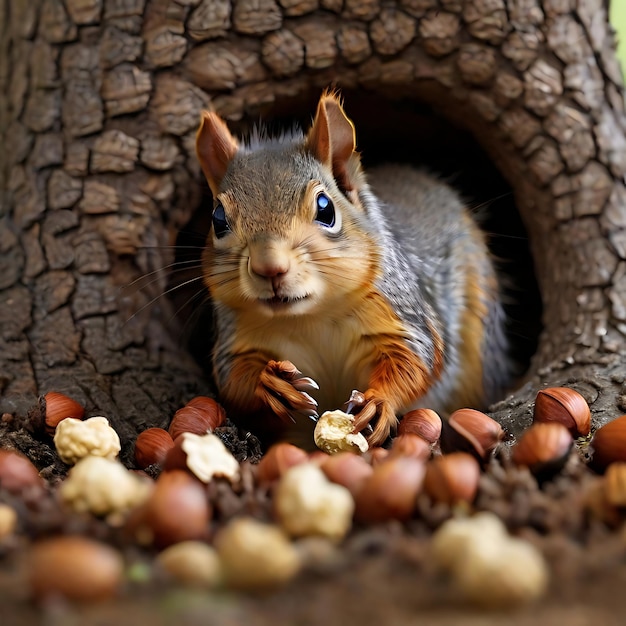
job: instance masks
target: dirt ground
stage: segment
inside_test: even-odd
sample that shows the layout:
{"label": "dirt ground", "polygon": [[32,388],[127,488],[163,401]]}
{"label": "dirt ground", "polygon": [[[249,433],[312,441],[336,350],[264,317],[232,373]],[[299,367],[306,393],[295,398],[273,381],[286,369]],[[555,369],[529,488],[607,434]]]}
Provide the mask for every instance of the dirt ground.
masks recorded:
{"label": "dirt ground", "polygon": [[589,624],[620,625],[624,623],[626,571],[622,547],[611,542],[594,548],[598,553],[607,550],[608,555],[586,571],[567,572],[557,566],[548,595],[540,602],[528,607],[495,611],[485,611],[470,607],[459,599],[447,583],[430,572],[422,544],[404,539],[387,540],[384,545],[370,537],[371,545],[360,555],[341,565],[340,571],[309,573],[282,590],[263,597],[227,592],[199,592],[169,586],[163,588],[129,584],[118,599],[103,604],[79,606],[61,603],[38,608],[28,601],[23,581],[13,565],[4,565],[0,577],[0,622],[5,626],[75,626],[89,626],[150,624],[154,626],[191,626],[211,624],[263,626],[286,624],[338,626],[348,624],[365,626],[383,624],[404,625],[414,624],[438,626],[553,625],[585,626]]}
{"label": "dirt ground", "polygon": [[[446,519],[459,511],[420,495],[413,518],[407,522],[391,521],[374,525],[358,524],[338,547],[321,540],[298,540],[299,549],[307,555],[304,571],[284,588],[262,595],[225,590],[203,591],[186,588],[165,579],[154,565],[155,550],[139,547],[101,520],[77,516],[59,508],[53,489],[62,478],[52,465],[45,474],[50,484],[45,499],[11,494],[0,488],[0,501],[14,505],[20,517],[19,533],[0,543],[0,626],[92,626],[149,624],[153,626],[190,626],[212,624],[259,626],[285,624],[337,626],[356,623],[361,626],[418,624],[435,626],[550,625],[624,624],[626,609],[626,533],[622,530],[626,512],[620,508],[600,506],[590,496],[604,480],[591,471],[580,448],[573,448],[562,470],[539,484],[527,468],[512,465],[506,445],[485,467],[474,504],[463,512],[491,511],[504,521],[512,535],[522,537],[540,549],[550,566],[550,585],[543,598],[524,607],[509,606],[498,610],[483,610],[467,603],[449,579],[434,567],[431,551],[432,532]],[[121,550],[127,564],[125,580],[116,597],[103,603],[80,605],[57,599],[42,605],[34,602],[29,591],[27,554],[31,543],[42,536],[76,533],[102,540]],[[266,520],[271,517],[271,494],[268,489],[236,490],[225,484],[206,491],[215,509],[213,525],[218,527],[236,515],[249,513]],[[29,434],[20,429],[4,433],[0,440],[19,448],[31,444],[31,459],[51,456],[48,444],[34,444]],[[245,470],[254,476],[255,466],[247,462]]]}

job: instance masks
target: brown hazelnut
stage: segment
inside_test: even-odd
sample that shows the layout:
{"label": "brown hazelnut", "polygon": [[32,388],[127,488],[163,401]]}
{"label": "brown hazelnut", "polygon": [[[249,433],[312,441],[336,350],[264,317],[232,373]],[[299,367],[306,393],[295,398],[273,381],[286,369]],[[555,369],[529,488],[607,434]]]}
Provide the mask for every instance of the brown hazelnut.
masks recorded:
{"label": "brown hazelnut", "polygon": [[305,462],[309,460],[309,455],[303,450],[294,445],[287,443],[277,443],[269,448],[260,461],[257,468],[257,478],[260,483],[269,483],[281,477],[287,469],[295,465]]}
{"label": "brown hazelnut", "polygon": [[573,439],[567,428],[558,422],[537,422],[530,426],[520,437],[512,449],[512,460],[516,465],[527,466],[534,475],[540,480],[549,478],[560,471],[565,463],[573,446]]}
{"label": "brown hazelnut", "polygon": [[562,424],[569,430],[573,437],[583,437],[589,434],[591,426],[591,415],[589,406],[583,396],[573,389],[561,387],[551,387],[539,391],[536,398],[534,410],[534,422],[557,422]]}
{"label": "brown hazelnut", "polygon": [[431,459],[426,465],[426,470],[424,480],[424,490],[433,501],[446,503],[452,505],[462,502],[472,503],[476,495],[480,477],[480,466],[474,456],[464,452],[455,452]]}
{"label": "brown hazelnut", "polygon": [[40,600],[53,596],[62,596],[68,599],[78,601],[95,601],[108,599],[114,595],[123,580],[124,564],[122,556],[110,546],[80,536],[59,536],[35,543],[32,547],[29,556],[28,577],[31,589],[35,597]]}
{"label": "brown hazelnut", "polygon": [[162,473],[156,481],[154,489],[148,500],[132,514],[128,522],[129,531],[142,543],[152,543],[161,548],[186,540],[202,540],[208,537],[212,510],[203,484],[191,474],[181,470],[173,470]]}
{"label": "brown hazelnut", "polygon": [[402,456],[415,458],[422,461],[427,461],[431,454],[431,448],[429,443],[419,435],[408,432],[399,435],[393,439],[392,446],[390,452],[390,456]]}
{"label": "brown hazelnut", "polygon": [[175,414],[169,428],[169,432],[173,440],[183,433],[187,432],[199,435],[202,435],[212,431],[224,422],[224,410],[216,403],[207,406],[190,406],[189,404],[178,410]]}
{"label": "brown hazelnut", "polygon": [[135,461],[139,468],[143,469],[155,463],[160,464],[163,462],[168,451],[174,446],[174,442],[171,436],[166,430],[159,428],[149,428],[139,434],[135,442],[134,455]]}
{"label": "brown hazelnut", "polygon": [[430,444],[436,443],[441,435],[442,423],[440,416],[434,410],[423,408],[410,411],[403,416],[398,426],[398,434],[412,433],[418,435]]}
{"label": "brown hazelnut", "polygon": [[603,478],[606,501],[611,505],[617,507],[626,507],[626,462],[616,462],[609,465],[606,470],[605,474]]}
{"label": "brown hazelnut", "polygon": [[590,445],[592,456],[590,464],[593,469],[600,473],[604,472],[611,463],[617,462],[626,461],[626,414],[614,419],[596,430]]}
{"label": "brown hazelnut", "polygon": [[43,489],[45,484],[37,469],[29,459],[24,455],[16,451],[0,449],[0,487],[14,494],[18,494],[28,489]]}
{"label": "brown hazelnut", "polygon": [[225,410],[215,399],[207,396],[196,396],[187,402],[185,406],[190,406],[202,409],[207,412],[214,412],[222,416],[221,422],[225,421]]}
{"label": "brown hazelnut", "polygon": [[358,520],[370,523],[375,523],[395,519],[403,521],[410,519],[416,507],[417,496],[421,492],[425,470],[425,465],[422,461],[409,457],[391,457],[374,467],[371,475],[363,480],[360,487],[355,495],[355,515]]}
{"label": "brown hazelnut", "polygon": [[603,476],[592,476],[582,485],[581,500],[585,510],[592,519],[600,520],[612,528],[617,528],[622,525],[622,516],[619,508],[609,503],[607,496],[607,486]]}
{"label": "brown hazelnut", "polygon": [[362,457],[367,460],[373,467],[385,461],[389,456],[391,452],[387,449],[379,446],[369,449]]}
{"label": "brown hazelnut", "polygon": [[196,396],[185,405],[188,407],[199,408],[208,415],[213,415],[213,429],[220,427],[226,422],[226,411],[215,399],[205,396]]}
{"label": "brown hazelnut", "polygon": [[364,480],[371,476],[373,469],[362,456],[349,452],[343,452],[332,456],[328,455],[326,459],[320,466],[327,478],[332,482],[346,487],[353,495],[359,490],[361,485]]}
{"label": "brown hazelnut", "polygon": [[45,429],[48,434],[53,435],[59,422],[67,418],[83,419],[86,410],[76,401],[61,393],[51,391],[44,395],[45,407]]}
{"label": "brown hazelnut", "polygon": [[442,452],[447,453],[458,451],[468,452],[475,455],[480,460],[485,460],[503,439],[505,434],[499,423],[480,411],[464,408],[452,413],[443,427],[440,444]]}

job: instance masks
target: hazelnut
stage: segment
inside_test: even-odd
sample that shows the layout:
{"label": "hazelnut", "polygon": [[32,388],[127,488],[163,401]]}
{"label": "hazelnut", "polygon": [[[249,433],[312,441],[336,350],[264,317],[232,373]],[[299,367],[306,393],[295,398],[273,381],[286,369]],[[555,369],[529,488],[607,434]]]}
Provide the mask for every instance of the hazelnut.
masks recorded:
{"label": "hazelnut", "polygon": [[[589,513],[592,519],[600,520],[605,524],[612,528],[617,528],[622,525],[622,516],[619,508],[609,503],[607,495],[607,484],[604,480],[605,476],[594,476],[583,485],[582,494],[582,501],[585,511]],[[614,499],[618,494],[611,494]],[[609,488],[614,490],[614,487]]]}
{"label": "hazelnut", "polygon": [[114,458],[119,454],[121,447],[119,437],[114,429],[110,427],[108,420],[104,417],[93,417],[83,421],[71,418],[65,419],[58,424],[54,437],[54,442],[58,455],[64,463],[72,465],[85,456],[90,455]]}
{"label": "hazelnut", "polygon": [[614,462],[607,467],[603,480],[605,497],[608,504],[615,507],[626,507],[626,462]]}
{"label": "hazelnut", "polygon": [[431,454],[431,448],[429,443],[419,435],[408,432],[397,436],[393,439],[390,456],[399,456],[412,457],[422,461],[427,461]]}
{"label": "hazelnut", "polygon": [[139,468],[143,469],[155,463],[162,464],[168,451],[174,446],[174,442],[171,436],[166,430],[159,428],[149,428],[139,434],[135,442],[134,455],[135,461]]}
{"label": "hazelnut", "polygon": [[476,495],[480,477],[480,467],[477,461],[472,455],[462,452],[453,453],[433,458],[426,465],[426,470],[424,480],[424,490],[433,501],[446,503],[450,505],[454,505],[463,502],[471,503]]}
{"label": "hazelnut", "polygon": [[307,536],[323,536],[335,541],[341,540],[351,528],[354,509],[354,501],[349,491],[343,486],[330,482],[320,468],[312,463],[304,463],[288,469],[279,481],[274,497],[274,507],[281,526],[292,536],[298,537]]}
{"label": "hazelnut", "polygon": [[7,504],[0,503],[0,541],[14,533],[17,526],[18,518],[17,511]]}
{"label": "hazelnut", "polygon": [[225,581],[229,585],[235,588],[251,590],[271,589],[286,583],[298,573],[301,567],[301,560],[298,552],[287,536],[279,527],[263,523],[248,517],[240,517],[231,521],[216,534],[214,544],[220,558]]}
{"label": "hazelnut", "polygon": [[372,468],[363,457],[350,452],[345,452],[330,456],[326,455],[326,458],[320,467],[326,476],[331,482],[344,486],[354,495],[360,488],[362,482],[372,474],[373,470]]}
{"label": "hazelnut", "polygon": [[51,391],[44,395],[45,407],[45,429],[48,434],[53,435],[59,422],[67,418],[72,418],[82,420],[84,416],[85,410],[78,402],[61,393]]}
{"label": "hazelnut", "polygon": [[434,410],[423,408],[410,411],[403,416],[398,426],[398,434],[412,433],[419,436],[430,444],[436,443],[441,435],[442,423],[440,416]]}
{"label": "hazelnut", "polygon": [[505,434],[500,424],[482,412],[472,409],[460,409],[452,413],[443,427],[440,444],[442,452],[446,453],[460,451],[475,455],[480,460],[485,460],[503,439]]}
{"label": "hazelnut", "polygon": [[356,510],[355,515],[358,520],[370,523],[375,523],[395,519],[403,521],[410,519],[414,512],[418,495],[421,491],[425,472],[425,464],[415,458],[398,456],[390,458],[373,467],[372,474],[364,479],[355,495]]}
{"label": "hazelnut", "polygon": [[314,439],[316,446],[329,454],[334,454],[345,451],[360,452],[364,452],[368,450],[368,443],[364,436],[360,433],[354,433],[355,421],[355,416],[340,410],[324,412],[317,421],[314,432]]}
{"label": "hazelnut", "polygon": [[309,460],[309,455],[303,450],[294,445],[287,443],[279,443],[270,447],[261,459],[257,467],[257,478],[260,483],[269,483],[279,478],[291,467],[305,462]]}
{"label": "hazelnut", "polygon": [[573,439],[567,428],[558,422],[536,422],[525,431],[513,447],[511,458],[516,465],[527,466],[538,480],[544,480],[559,472],[565,463],[573,446]]}
{"label": "hazelnut", "polygon": [[189,540],[172,545],[160,552],[156,559],[157,564],[172,578],[183,585],[204,588],[214,588],[221,582],[221,566],[219,558],[214,548],[203,542]]}
{"label": "hazelnut", "polygon": [[53,596],[62,596],[71,600],[84,601],[104,600],[113,596],[121,583],[124,569],[123,559],[117,551],[107,545],[80,536],[61,536],[38,542],[32,546],[29,557],[28,577],[31,589],[36,598],[41,600]]}
{"label": "hazelnut", "polygon": [[539,391],[536,398],[534,410],[534,422],[557,422],[562,424],[569,430],[573,437],[583,437],[589,434],[591,426],[591,415],[589,406],[583,396],[573,389],[561,387],[551,387]]}
{"label": "hazelnut", "polygon": [[383,462],[390,457],[390,450],[379,446],[377,446],[370,449],[364,456],[373,467]]}
{"label": "hazelnut", "polygon": [[208,413],[214,413],[217,415],[215,429],[223,424],[226,419],[226,413],[224,408],[213,398],[206,396],[196,396],[187,402],[186,406],[199,408]]}
{"label": "hazelnut", "polygon": [[44,482],[37,469],[26,456],[16,451],[0,449],[0,487],[14,494],[18,494],[26,490],[34,488],[39,490],[44,488]]}
{"label": "hazelnut", "polygon": [[203,435],[212,431],[223,424],[225,420],[225,410],[214,400],[207,397],[200,396],[193,399],[186,405],[175,413],[169,428],[169,432],[174,441],[181,433],[188,432],[199,435]]}
{"label": "hazelnut", "polygon": [[600,473],[604,472],[611,463],[616,462],[626,461],[626,414],[614,419],[596,430],[590,445],[592,456],[590,464],[593,469]]}
{"label": "hazelnut", "polygon": [[148,500],[130,516],[127,527],[140,543],[153,543],[160,547],[165,547],[185,540],[201,540],[207,538],[212,511],[203,484],[187,472],[180,470],[173,470],[161,473]]}
{"label": "hazelnut", "polygon": [[164,470],[177,469],[187,469],[203,482],[207,483],[214,477],[224,477],[232,482],[238,480],[240,475],[240,467],[237,461],[217,436],[211,433],[200,436],[189,432],[184,432],[176,440],[173,447],[168,451],[163,464]]}

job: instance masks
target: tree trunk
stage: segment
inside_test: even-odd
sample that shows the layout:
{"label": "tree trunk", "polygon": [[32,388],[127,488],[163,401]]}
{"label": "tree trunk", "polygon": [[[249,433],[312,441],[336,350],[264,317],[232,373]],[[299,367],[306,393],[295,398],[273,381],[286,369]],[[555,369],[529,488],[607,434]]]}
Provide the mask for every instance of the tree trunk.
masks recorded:
{"label": "tree trunk", "polygon": [[[124,440],[126,460],[136,432],[152,425],[163,426],[190,396],[211,391],[209,381],[181,341],[175,306],[163,293],[169,283],[177,234],[202,204],[204,190],[193,147],[200,109],[210,107],[244,128],[261,114],[270,119],[307,118],[321,89],[332,83],[346,91],[348,112],[356,111],[357,130],[393,161],[406,141],[405,152],[451,156],[468,133],[510,186],[528,236],[543,307],[543,330],[523,383],[493,413],[513,432],[529,423],[534,395],[541,386],[567,384],[579,390],[591,404],[596,425],[626,411],[626,342],[626,127],[622,82],[603,0],[237,0],[0,0],[0,26],[0,128],[5,149],[0,157],[1,218],[0,229],[0,409],[4,414],[4,437],[14,437],[9,415],[21,417],[49,390],[64,391],[85,405],[89,413],[107,415]],[[445,121],[448,139],[427,131],[429,124],[420,124],[425,108]],[[520,310],[533,307],[532,297],[517,292]],[[516,217],[515,209],[505,204],[502,224]],[[482,193],[487,201],[495,196],[489,188]]]}

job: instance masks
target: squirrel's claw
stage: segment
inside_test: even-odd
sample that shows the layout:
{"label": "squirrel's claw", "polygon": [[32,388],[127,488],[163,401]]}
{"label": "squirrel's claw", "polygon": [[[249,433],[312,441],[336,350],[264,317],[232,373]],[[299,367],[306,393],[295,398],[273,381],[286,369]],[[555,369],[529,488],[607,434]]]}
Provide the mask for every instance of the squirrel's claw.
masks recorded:
{"label": "squirrel's claw", "polygon": [[269,361],[266,367],[261,374],[257,393],[278,417],[284,420],[295,422],[295,416],[299,415],[316,420],[317,416],[317,402],[306,392],[315,390],[319,388],[313,379],[306,377],[289,361]]}
{"label": "squirrel's claw", "polygon": [[[346,412],[354,413],[355,419],[354,433],[363,431],[370,445],[382,445],[397,424],[395,413],[391,405],[386,399],[379,397],[375,390],[370,389],[364,393],[353,391],[349,400],[346,404]],[[373,429],[369,423],[376,419]]]}
{"label": "squirrel's claw", "polygon": [[302,377],[291,382],[291,383],[296,390],[303,392],[307,392],[319,390],[319,386],[314,380],[309,377],[302,376]]}

